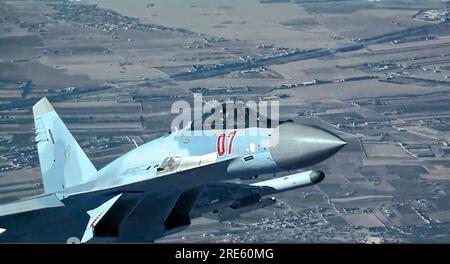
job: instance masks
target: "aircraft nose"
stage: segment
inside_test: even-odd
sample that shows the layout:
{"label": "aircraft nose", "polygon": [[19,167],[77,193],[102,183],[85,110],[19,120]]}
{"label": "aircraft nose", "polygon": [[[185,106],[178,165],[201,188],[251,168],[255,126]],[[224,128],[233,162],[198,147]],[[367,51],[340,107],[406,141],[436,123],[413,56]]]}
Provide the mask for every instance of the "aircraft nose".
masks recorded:
{"label": "aircraft nose", "polygon": [[341,149],[345,144],[347,143],[340,138],[327,130],[317,127],[305,125],[285,123],[279,126],[278,142],[275,141],[270,149],[272,157],[278,166],[283,169],[296,169],[312,165],[327,159]]}

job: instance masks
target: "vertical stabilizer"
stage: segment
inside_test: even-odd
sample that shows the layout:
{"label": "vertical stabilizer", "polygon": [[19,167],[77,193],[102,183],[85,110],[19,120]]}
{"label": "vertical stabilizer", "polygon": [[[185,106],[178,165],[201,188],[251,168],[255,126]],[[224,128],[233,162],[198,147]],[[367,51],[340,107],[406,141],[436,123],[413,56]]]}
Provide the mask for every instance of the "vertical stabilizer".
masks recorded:
{"label": "vertical stabilizer", "polygon": [[45,193],[51,193],[92,180],[97,171],[93,165],[74,138],[46,98],[43,98],[33,106],[33,113],[34,117],[36,138],[39,160]]}

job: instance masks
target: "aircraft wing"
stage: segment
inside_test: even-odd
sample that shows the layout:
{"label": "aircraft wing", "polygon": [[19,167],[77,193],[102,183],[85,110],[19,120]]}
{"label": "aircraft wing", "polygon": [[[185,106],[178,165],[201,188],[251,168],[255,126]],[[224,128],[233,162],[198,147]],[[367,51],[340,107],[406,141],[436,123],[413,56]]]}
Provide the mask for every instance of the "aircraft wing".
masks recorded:
{"label": "aircraft wing", "polygon": [[[103,220],[94,227],[97,237],[114,237],[118,241],[152,241],[165,235],[169,231],[190,225],[190,211],[198,197],[202,185],[219,180],[228,178],[227,168],[236,158],[232,157],[218,161],[213,162],[208,159],[198,160],[192,156],[188,162],[181,160],[180,162],[171,160],[170,166],[166,166],[164,161],[161,165],[163,175],[150,180],[116,189],[127,192],[122,196],[112,198],[117,200]],[[91,212],[91,220],[96,213]],[[192,164],[202,164],[194,166]]]}
{"label": "aircraft wing", "polygon": [[228,159],[209,164],[174,172],[163,176],[133,184],[94,192],[88,192],[75,195],[59,200],[57,195],[47,195],[0,206],[0,227],[3,231],[0,235],[0,241],[9,242],[60,242],[75,241],[85,242],[120,241],[153,241],[162,236],[169,229],[190,224],[189,219],[183,218],[186,207],[191,208],[199,193],[195,191],[199,184],[193,185],[195,181],[190,181],[188,179],[200,176],[207,180],[208,176],[215,175],[214,179],[226,176],[228,164],[234,159]]}

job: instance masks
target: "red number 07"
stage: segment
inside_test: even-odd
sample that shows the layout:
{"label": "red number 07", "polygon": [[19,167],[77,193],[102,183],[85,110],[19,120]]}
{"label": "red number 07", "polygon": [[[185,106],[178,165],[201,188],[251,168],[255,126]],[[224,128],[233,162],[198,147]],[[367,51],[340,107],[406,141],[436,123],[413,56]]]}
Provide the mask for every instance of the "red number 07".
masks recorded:
{"label": "red number 07", "polygon": [[[219,157],[221,157],[225,155],[225,152],[227,152],[227,155],[231,155],[232,153],[232,146],[236,133],[236,131],[232,131],[228,133],[228,136],[229,140],[227,140],[227,137],[225,132],[221,133],[217,138],[216,143],[216,150]],[[227,149],[226,146],[226,142],[227,144]]]}

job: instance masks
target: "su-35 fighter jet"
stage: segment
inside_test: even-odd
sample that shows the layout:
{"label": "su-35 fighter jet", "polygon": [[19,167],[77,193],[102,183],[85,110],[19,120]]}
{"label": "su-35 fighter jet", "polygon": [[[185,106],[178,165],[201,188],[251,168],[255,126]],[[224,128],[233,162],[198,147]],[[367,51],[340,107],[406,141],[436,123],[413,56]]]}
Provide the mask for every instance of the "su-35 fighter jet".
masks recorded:
{"label": "su-35 fighter jet", "polygon": [[[271,144],[274,128],[252,128],[211,131],[210,135],[195,136],[192,130],[180,130],[142,145],[121,156],[100,170],[96,169],[66,127],[45,97],[33,106],[38,154],[45,192],[41,195],[0,206],[0,242],[65,242],[77,239],[82,242],[109,241],[152,241],[189,225],[191,218],[210,212],[225,216],[248,209],[258,208],[265,196],[290,189],[316,184],[325,179],[321,171],[306,171],[247,185],[223,181],[282,171],[288,171],[312,165],[329,158],[346,144],[342,139],[327,131],[317,127],[284,123],[278,126],[278,138],[276,144]],[[257,132],[250,136],[248,132]]]}

